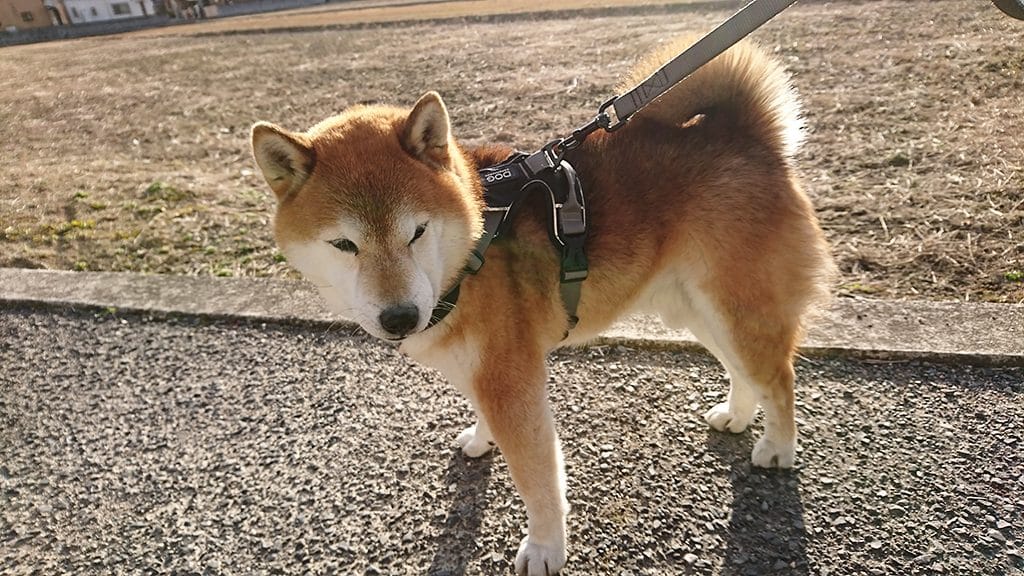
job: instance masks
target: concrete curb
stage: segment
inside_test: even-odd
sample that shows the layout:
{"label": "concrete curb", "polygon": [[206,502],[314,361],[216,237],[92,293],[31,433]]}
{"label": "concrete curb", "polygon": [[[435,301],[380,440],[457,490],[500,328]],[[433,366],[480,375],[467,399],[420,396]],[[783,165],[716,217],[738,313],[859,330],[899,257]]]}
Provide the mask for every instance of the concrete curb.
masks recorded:
{"label": "concrete curb", "polygon": [[[328,313],[315,289],[303,281],[262,278],[226,278],[53,271],[0,268],[0,306],[26,304],[59,307],[114,308],[122,311],[349,326],[356,328],[351,322]],[[946,302],[853,300],[840,299],[820,317],[805,340],[800,353],[808,355],[838,355],[891,360],[923,360],[983,365],[1024,366],[1024,305]],[[696,347],[700,346],[689,332],[666,329],[655,317],[637,316],[617,324],[603,334],[597,342],[649,347]]]}

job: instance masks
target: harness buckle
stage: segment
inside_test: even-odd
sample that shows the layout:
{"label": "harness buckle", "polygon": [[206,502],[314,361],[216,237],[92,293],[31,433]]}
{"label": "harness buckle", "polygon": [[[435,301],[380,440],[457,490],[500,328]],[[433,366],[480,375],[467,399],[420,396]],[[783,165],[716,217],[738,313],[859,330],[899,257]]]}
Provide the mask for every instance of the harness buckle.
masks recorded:
{"label": "harness buckle", "polygon": [[585,241],[585,236],[581,234],[563,238],[563,244],[561,252],[560,279],[560,283],[580,282],[584,280],[588,277],[588,263],[584,247]]}
{"label": "harness buckle", "polygon": [[567,184],[566,197],[562,203],[556,203],[552,197],[555,209],[556,223],[556,236],[567,236],[584,235],[586,231],[586,215],[585,206],[581,201],[582,197],[579,180],[575,170],[568,162],[562,161],[559,168],[560,176],[564,178]]}
{"label": "harness buckle", "polygon": [[562,204],[556,205],[556,213],[558,221],[559,235],[560,238],[582,235],[586,232],[585,217],[585,208],[577,202],[573,197],[571,203],[568,201]]}
{"label": "harness buckle", "polygon": [[565,201],[554,206],[555,210],[554,234],[561,246],[560,282],[580,282],[588,276],[588,263],[585,251],[586,229],[586,214],[585,207],[581,200],[578,178],[574,169],[569,163],[562,161],[560,170],[567,183],[567,192]]}
{"label": "harness buckle", "polygon": [[555,147],[561,143],[561,140],[554,140],[545,145],[541,150],[525,157],[522,161],[528,170],[531,177],[535,175],[543,173],[548,170],[555,168],[561,160],[554,152]]}

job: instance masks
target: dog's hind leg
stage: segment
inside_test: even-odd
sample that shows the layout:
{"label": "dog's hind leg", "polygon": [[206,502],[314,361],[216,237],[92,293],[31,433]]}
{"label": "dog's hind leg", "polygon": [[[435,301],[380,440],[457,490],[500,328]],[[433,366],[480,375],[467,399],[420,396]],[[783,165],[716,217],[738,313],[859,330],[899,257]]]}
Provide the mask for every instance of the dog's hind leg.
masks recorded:
{"label": "dog's hind leg", "polygon": [[466,371],[464,366],[459,365],[457,369],[448,368],[445,372],[449,380],[471,404],[475,415],[477,419],[476,423],[466,428],[457,436],[456,441],[466,456],[473,458],[480,458],[489,452],[496,446],[491,429],[484,414],[481,409],[472,381],[473,377],[472,368]]}
{"label": "dog's hind leg", "polygon": [[792,362],[799,326],[797,319],[787,319],[771,310],[748,308],[738,305],[728,308],[699,289],[688,289],[685,324],[703,344],[719,359],[729,372],[731,384],[727,400],[709,409],[704,416],[710,426],[718,431],[742,432],[751,423],[759,403],[764,411],[764,434],[754,447],[751,458],[755,465],[763,467],[791,467],[794,461],[796,440],[793,387],[794,376]]}
{"label": "dog's hind leg", "polygon": [[482,413],[474,398],[470,398],[477,418],[477,423],[464,429],[457,437],[457,442],[466,456],[473,458],[478,458],[483,456],[493,449],[495,444],[494,438],[486,419]]}
{"label": "dog's hind leg", "polygon": [[662,302],[658,309],[662,321],[667,327],[688,329],[705,348],[714,355],[725,368],[730,379],[730,388],[727,400],[714,406],[703,415],[705,419],[711,427],[717,430],[741,433],[748,427],[754,417],[759,401],[757,392],[748,375],[743,370],[737,354],[731,350],[731,344],[726,337],[716,336],[718,320],[708,313],[700,313],[694,309],[695,303],[686,298],[680,298],[677,293],[673,293],[668,301]]}
{"label": "dog's hind leg", "polygon": [[712,407],[705,415],[707,422],[717,430],[742,431],[750,421],[759,403],[764,412],[764,434],[755,445],[751,458],[756,466],[788,468],[794,464],[796,441],[792,361],[799,329],[798,318],[784,318],[770,310],[733,304],[730,308],[694,291],[690,297],[701,302],[698,312],[721,358],[733,377],[727,402]]}

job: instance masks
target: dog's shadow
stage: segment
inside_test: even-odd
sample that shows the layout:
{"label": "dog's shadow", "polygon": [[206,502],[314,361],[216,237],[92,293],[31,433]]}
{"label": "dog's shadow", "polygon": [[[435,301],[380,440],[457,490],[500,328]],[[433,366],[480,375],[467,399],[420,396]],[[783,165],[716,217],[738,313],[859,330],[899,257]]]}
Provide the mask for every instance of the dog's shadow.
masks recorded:
{"label": "dog's shadow", "polygon": [[[708,431],[707,445],[709,452],[729,466],[733,497],[728,527],[723,536],[726,543],[726,553],[721,574],[739,576],[772,574],[801,576],[810,574],[806,553],[807,537],[800,487],[800,470],[764,470],[751,466],[749,459],[752,442],[750,434],[734,435]],[[427,574],[431,576],[463,576],[478,547],[476,541],[479,536],[494,457],[493,452],[481,458],[468,458],[459,450],[454,450],[446,472],[446,485],[455,487],[442,532],[436,541],[437,547]]]}
{"label": "dog's shadow", "polygon": [[431,576],[461,576],[465,574],[466,567],[478,547],[475,541],[478,537],[485,507],[485,495],[490,479],[494,451],[480,458],[469,458],[460,450],[454,450],[446,475],[446,486],[455,486],[454,495],[446,517],[443,521],[443,531],[437,540],[437,548],[427,573]]}
{"label": "dog's shadow", "polygon": [[733,435],[708,431],[707,448],[721,461],[729,465],[733,497],[728,527],[724,537],[726,544],[726,554],[721,574],[732,575],[765,575],[769,574],[810,575],[806,553],[807,537],[800,488],[800,474],[798,469],[784,470],[766,470],[752,466],[749,459],[752,443],[751,434]]}

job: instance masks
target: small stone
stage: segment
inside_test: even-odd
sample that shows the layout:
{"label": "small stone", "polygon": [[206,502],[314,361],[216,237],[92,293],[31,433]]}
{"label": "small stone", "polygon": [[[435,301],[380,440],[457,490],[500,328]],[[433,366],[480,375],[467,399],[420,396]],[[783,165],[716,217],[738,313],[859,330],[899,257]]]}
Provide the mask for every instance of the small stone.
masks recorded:
{"label": "small stone", "polygon": [[934,554],[926,553],[914,558],[913,562],[916,564],[928,564],[932,562],[935,558]]}
{"label": "small stone", "polygon": [[987,536],[993,540],[997,541],[1001,543],[1006,543],[1006,538],[999,530],[993,529],[988,529]]}
{"label": "small stone", "polygon": [[883,544],[880,540],[875,540],[868,543],[869,548],[874,550],[878,550],[882,548]]}
{"label": "small stone", "polygon": [[683,558],[684,562],[689,565],[693,565],[699,560],[698,556],[692,553],[686,553]]}

